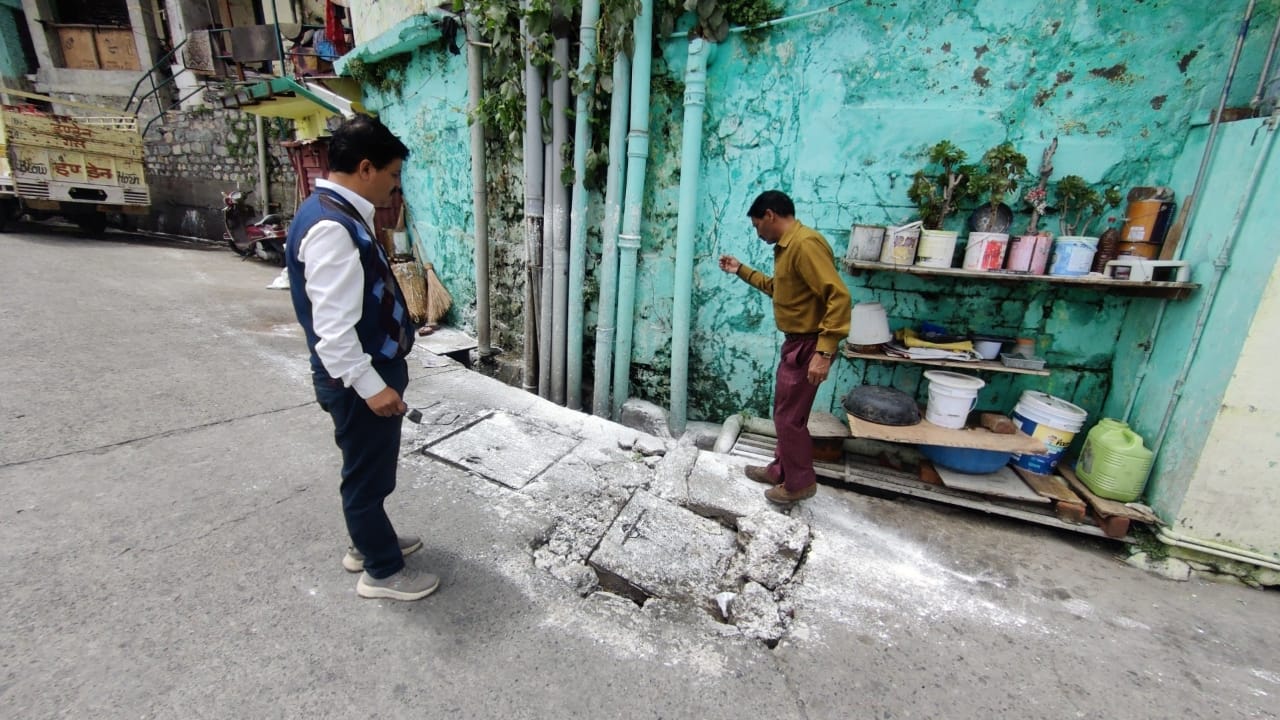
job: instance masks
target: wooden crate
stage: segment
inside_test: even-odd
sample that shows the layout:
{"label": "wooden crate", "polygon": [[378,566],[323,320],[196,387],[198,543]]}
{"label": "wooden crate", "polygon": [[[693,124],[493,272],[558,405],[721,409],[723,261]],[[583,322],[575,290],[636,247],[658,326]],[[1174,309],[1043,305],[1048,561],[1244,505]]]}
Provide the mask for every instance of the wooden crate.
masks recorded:
{"label": "wooden crate", "polygon": [[101,69],[94,37],[94,30],[92,26],[76,25],[58,25],[57,30],[63,57],[63,66],[72,69]]}
{"label": "wooden crate", "polygon": [[96,48],[101,69],[137,71],[141,69],[134,36],[132,29],[98,28],[94,31]]}

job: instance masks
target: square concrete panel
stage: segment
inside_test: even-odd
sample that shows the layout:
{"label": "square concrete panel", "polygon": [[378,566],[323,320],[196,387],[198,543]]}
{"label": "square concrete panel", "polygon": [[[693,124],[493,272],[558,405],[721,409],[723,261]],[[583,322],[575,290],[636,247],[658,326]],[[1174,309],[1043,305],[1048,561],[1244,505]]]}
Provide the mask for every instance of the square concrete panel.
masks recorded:
{"label": "square concrete panel", "polygon": [[466,468],[479,475],[514,489],[521,488],[577,445],[579,440],[522,420],[506,413],[498,412],[465,430],[427,447],[425,452]]}
{"label": "square concrete panel", "polygon": [[708,603],[717,591],[736,549],[736,541],[734,533],[713,520],[706,519],[644,491],[637,491],[615,520],[589,561],[599,571],[602,586],[640,601],[642,596],[684,600],[699,604]]}

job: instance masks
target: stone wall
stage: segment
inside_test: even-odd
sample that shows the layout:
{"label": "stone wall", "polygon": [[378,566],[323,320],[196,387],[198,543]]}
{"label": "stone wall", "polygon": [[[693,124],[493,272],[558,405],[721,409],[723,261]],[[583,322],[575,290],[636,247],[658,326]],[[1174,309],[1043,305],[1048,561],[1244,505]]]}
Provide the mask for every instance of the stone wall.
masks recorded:
{"label": "stone wall", "polygon": [[[199,109],[185,112],[172,112],[154,126],[146,136],[146,165],[154,209],[146,226],[156,231],[217,240],[223,236],[221,192],[237,189],[253,191],[249,199],[260,213],[265,212],[257,192],[258,173],[254,116],[240,111]],[[283,119],[266,119],[263,124],[267,137],[271,208],[290,215],[296,208],[295,176],[281,141],[293,137],[293,122]]]}

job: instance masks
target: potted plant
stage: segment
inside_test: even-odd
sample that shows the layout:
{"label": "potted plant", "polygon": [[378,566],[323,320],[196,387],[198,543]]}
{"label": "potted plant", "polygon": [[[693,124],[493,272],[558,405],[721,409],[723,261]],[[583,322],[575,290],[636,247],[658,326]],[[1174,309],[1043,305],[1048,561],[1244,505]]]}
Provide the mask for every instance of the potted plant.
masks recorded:
{"label": "potted plant", "polygon": [[1088,234],[1090,230],[1106,210],[1118,206],[1121,200],[1121,195],[1117,187],[1109,187],[1101,194],[1081,177],[1076,175],[1069,175],[1060,179],[1055,188],[1061,235],[1054,241],[1054,258],[1050,271],[1052,275],[1085,275],[1089,273],[1099,238]]}
{"label": "potted plant", "polygon": [[1013,212],[1003,201],[1015,191],[1027,172],[1027,158],[1010,143],[1005,142],[990,149],[983,155],[979,174],[971,180],[976,194],[986,196],[987,200],[976,209],[969,219],[970,232],[963,266],[968,269],[981,270],[998,270],[1002,268],[1009,237],[1007,231],[1012,223]]}
{"label": "potted plant", "polygon": [[1046,272],[1052,241],[1050,234],[1039,229],[1039,220],[1047,212],[1048,180],[1054,170],[1052,160],[1057,148],[1058,142],[1056,136],[1043,152],[1036,186],[1027,190],[1022,199],[1028,208],[1029,218],[1026,231],[1022,234],[1011,239],[1006,255],[1006,270],[1042,275]]}
{"label": "potted plant", "polygon": [[958,232],[943,230],[944,222],[955,210],[959,203],[973,196],[973,184],[968,181],[978,173],[976,166],[963,164],[968,155],[948,140],[942,140],[927,150],[928,165],[914,174],[912,183],[908,190],[908,197],[918,207],[923,223],[917,265],[940,267],[950,267]]}

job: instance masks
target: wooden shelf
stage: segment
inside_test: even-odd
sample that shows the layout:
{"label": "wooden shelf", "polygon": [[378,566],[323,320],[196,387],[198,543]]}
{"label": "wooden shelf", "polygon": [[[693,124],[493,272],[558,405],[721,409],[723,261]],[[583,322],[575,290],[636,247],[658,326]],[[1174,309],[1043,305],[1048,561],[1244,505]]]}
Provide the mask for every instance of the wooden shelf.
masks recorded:
{"label": "wooden shelf", "polygon": [[1117,294],[1172,299],[1184,299],[1201,286],[1197,283],[1185,282],[1139,282],[1113,279],[1097,275],[1071,277],[1065,276],[1037,275],[1005,271],[977,271],[958,268],[943,268],[844,260],[848,273],[855,275],[864,271],[901,273],[921,276],[946,277],[986,281],[1032,284],[1040,283],[1097,289]]}
{"label": "wooden shelf", "polygon": [[969,369],[979,371],[1009,373],[1039,376],[1050,376],[1050,370],[1046,369],[1033,370],[1009,367],[998,361],[968,361],[937,359],[920,359],[896,357],[880,353],[866,353],[854,352],[845,346],[841,353],[845,358],[875,361],[905,363],[941,367]]}
{"label": "wooden shelf", "polygon": [[1031,437],[1020,431],[1011,435],[993,433],[984,428],[949,429],[938,426],[926,420],[912,426],[891,426],[872,423],[858,418],[848,414],[850,433],[853,437],[891,442],[1001,451],[1040,455],[1047,453],[1044,442]]}

